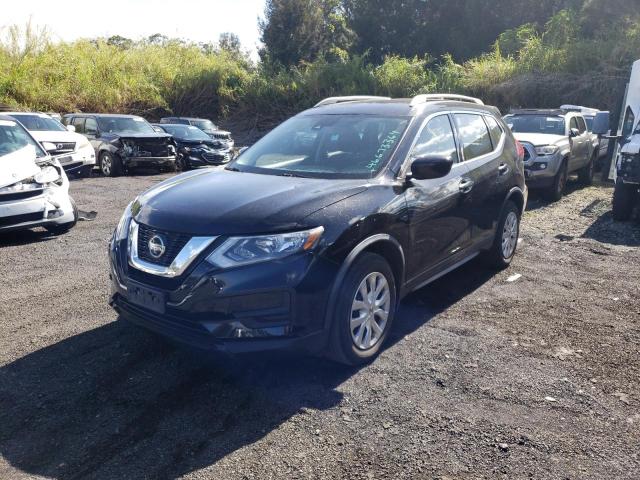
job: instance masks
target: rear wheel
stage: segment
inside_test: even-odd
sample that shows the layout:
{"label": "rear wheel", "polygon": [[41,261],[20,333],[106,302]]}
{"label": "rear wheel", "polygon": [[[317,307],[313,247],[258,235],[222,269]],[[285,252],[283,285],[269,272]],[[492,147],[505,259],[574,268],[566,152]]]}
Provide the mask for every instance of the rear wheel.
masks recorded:
{"label": "rear wheel", "polygon": [[520,211],[513,201],[508,201],[499,220],[492,248],[485,253],[485,260],[488,267],[501,270],[509,266],[516,253],[519,238],[520,218]]}
{"label": "rear wheel", "polygon": [[566,187],[568,176],[568,164],[567,160],[564,160],[558,172],[554,178],[552,185],[544,192],[545,196],[548,200],[553,202],[557,201],[561,199],[564,193]]}
{"label": "rear wheel", "polygon": [[637,185],[625,184],[620,178],[616,182],[613,199],[613,216],[616,221],[627,221],[631,216],[637,195]]}
{"label": "rear wheel", "polygon": [[121,160],[119,157],[108,152],[102,152],[100,156],[100,169],[102,174],[107,177],[114,177],[118,176],[122,174],[122,165]]}
{"label": "rear wheel", "polygon": [[598,150],[596,149],[593,153],[589,162],[589,163],[578,172],[578,179],[581,184],[587,186],[591,185],[593,183],[593,179],[595,170],[596,159],[597,161]]}
{"label": "rear wheel", "polygon": [[393,322],[397,302],[395,280],[390,266],[383,257],[372,253],[364,253],[358,257],[348,271],[340,287],[338,300],[334,313],[331,333],[329,354],[332,359],[347,365],[362,365],[375,358],[383,345]]}

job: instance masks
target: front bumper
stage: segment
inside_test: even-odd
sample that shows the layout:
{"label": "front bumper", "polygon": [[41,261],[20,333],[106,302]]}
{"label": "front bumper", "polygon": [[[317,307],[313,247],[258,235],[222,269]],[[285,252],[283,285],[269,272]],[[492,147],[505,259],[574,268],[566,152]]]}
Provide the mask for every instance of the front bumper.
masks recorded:
{"label": "front bumper", "polygon": [[169,167],[175,164],[176,158],[175,154],[170,156],[162,157],[135,157],[121,156],[122,160],[125,166],[130,167]]}
{"label": "front bumper", "polygon": [[526,146],[529,153],[529,159],[524,163],[525,175],[525,181],[529,188],[544,188],[552,185],[562,163],[563,158],[559,153],[554,155],[542,156],[537,156],[533,147]]}
{"label": "front bumper", "polygon": [[96,163],[96,158],[94,148],[91,146],[87,146],[79,149],[73,153],[60,155],[55,157],[63,168],[68,173],[74,173],[85,167],[92,168]]}
{"label": "front bumper", "polygon": [[[219,238],[195,260],[179,278],[163,278],[137,270],[129,264],[126,241],[110,244],[111,286],[110,305],[125,319],[177,341],[200,349],[224,351],[234,353],[274,350],[300,350],[313,353],[323,349],[326,341],[325,310],[331,286],[337,273],[337,266],[311,254],[299,255],[277,262],[268,262],[227,270],[216,269],[203,260],[209,253],[223,242],[225,238]],[[142,306],[132,292],[141,286],[162,298],[161,306],[152,307]]]}
{"label": "front bumper", "polygon": [[74,221],[74,210],[68,192],[69,184],[65,176],[61,186],[53,185],[45,189],[40,195],[22,200],[0,202],[0,232],[33,228],[38,226],[59,225],[70,223]]}
{"label": "front bumper", "polygon": [[226,151],[204,152],[192,152],[186,156],[189,166],[214,166],[226,164],[231,160],[231,150]]}

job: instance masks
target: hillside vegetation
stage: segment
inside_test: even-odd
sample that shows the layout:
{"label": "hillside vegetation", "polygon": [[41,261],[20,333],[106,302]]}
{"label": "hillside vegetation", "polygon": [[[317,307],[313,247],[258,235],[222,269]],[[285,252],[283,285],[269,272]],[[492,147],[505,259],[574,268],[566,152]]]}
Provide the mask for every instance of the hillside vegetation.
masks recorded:
{"label": "hillside vegetation", "polygon": [[[320,99],[332,95],[373,94],[403,97],[436,91],[473,94],[505,110],[512,106],[553,107],[563,103],[579,103],[617,111],[632,61],[640,57],[640,24],[637,11],[623,8],[629,0],[614,0],[621,4],[615,12],[598,10],[588,1],[578,9],[561,9],[543,23],[528,23],[502,32],[478,56],[466,58],[445,53],[436,57],[426,50],[411,57],[387,45],[374,51],[363,50],[360,37],[351,26],[353,11],[342,7],[335,1],[316,17],[285,26],[290,30],[309,28],[308,22],[318,22],[332,34],[320,33],[326,38],[306,47],[314,52],[305,58],[299,58],[300,48],[293,52],[277,50],[286,44],[275,42],[283,32],[270,31],[285,6],[310,0],[269,1],[261,27],[265,43],[260,62],[252,62],[240,49],[236,39],[228,35],[217,45],[198,45],[157,35],[139,43],[118,37],[53,44],[46,33],[16,26],[5,30],[0,45],[0,104],[13,108],[63,112],[75,111],[132,112],[156,118],[165,113],[198,115],[221,119],[251,135],[255,135],[294,112],[310,106]],[[474,38],[459,38],[459,42],[473,43]],[[471,51],[456,45],[455,51]]]}

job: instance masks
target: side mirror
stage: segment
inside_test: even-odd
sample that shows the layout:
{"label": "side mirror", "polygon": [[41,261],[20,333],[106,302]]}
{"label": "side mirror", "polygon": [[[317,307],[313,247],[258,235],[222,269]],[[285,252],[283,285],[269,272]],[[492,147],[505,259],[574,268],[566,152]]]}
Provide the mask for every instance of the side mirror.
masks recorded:
{"label": "side mirror", "polygon": [[572,128],[570,131],[570,137],[574,138],[575,137],[579,136],[580,134],[579,130],[576,128]]}
{"label": "side mirror", "polygon": [[592,133],[599,135],[604,135],[608,134],[610,127],[610,112],[606,111],[602,111],[597,113],[594,119],[593,124]]}
{"label": "side mirror", "polygon": [[41,144],[44,149],[49,153],[55,152],[57,150],[57,146],[54,144],[50,142],[42,142]]}
{"label": "side mirror", "polygon": [[160,127],[156,126],[152,126],[153,130],[157,133],[167,133]]}
{"label": "side mirror", "polygon": [[412,178],[419,180],[423,180],[441,178],[449,174],[452,168],[453,164],[452,158],[433,156],[425,156],[423,157],[416,157],[411,164],[411,172]]}
{"label": "side mirror", "polygon": [[67,131],[72,132],[76,132],[76,130],[75,126],[71,125],[67,125],[66,127]]}

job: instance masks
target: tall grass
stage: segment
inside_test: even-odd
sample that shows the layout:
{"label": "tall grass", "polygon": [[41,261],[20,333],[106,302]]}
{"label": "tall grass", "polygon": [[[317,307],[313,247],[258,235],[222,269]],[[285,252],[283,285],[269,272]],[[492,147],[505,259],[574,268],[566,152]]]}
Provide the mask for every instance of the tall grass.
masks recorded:
{"label": "tall grass", "polygon": [[75,111],[128,112],[143,114],[153,119],[165,113],[186,114],[223,119],[234,127],[259,133],[292,113],[311,106],[321,98],[334,95],[373,94],[403,97],[436,91],[467,93],[480,96],[504,109],[510,106],[556,106],[562,102],[578,102],[615,110],[623,89],[629,66],[640,54],[640,25],[631,24],[584,38],[578,28],[574,12],[564,11],[554,17],[541,29],[528,25],[502,33],[491,52],[461,64],[446,56],[440,59],[388,56],[381,65],[371,65],[367,58],[342,52],[288,69],[264,63],[254,64],[242,55],[173,40],[161,43],[139,42],[125,47],[100,40],[52,43],[46,31],[33,29],[29,24],[24,28],[12,27],[0,32],[0,103],[15,108],[65,112]]}

